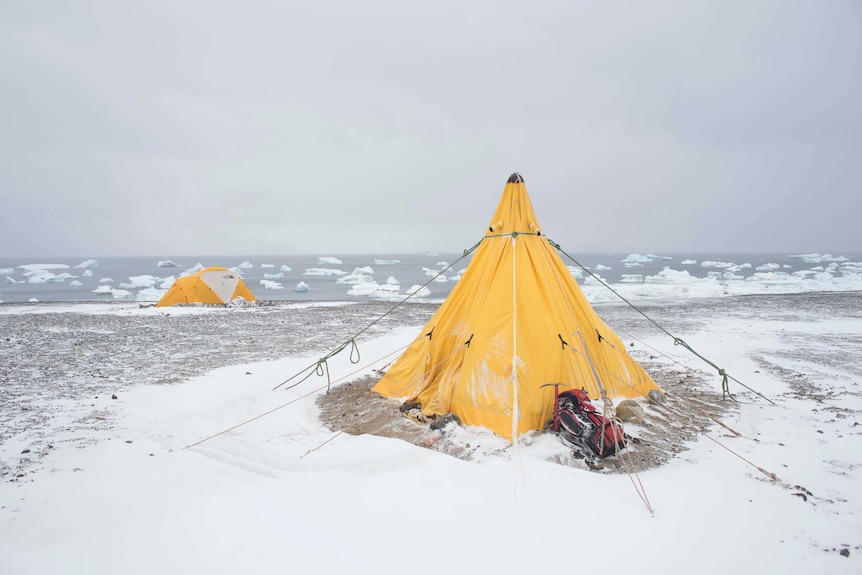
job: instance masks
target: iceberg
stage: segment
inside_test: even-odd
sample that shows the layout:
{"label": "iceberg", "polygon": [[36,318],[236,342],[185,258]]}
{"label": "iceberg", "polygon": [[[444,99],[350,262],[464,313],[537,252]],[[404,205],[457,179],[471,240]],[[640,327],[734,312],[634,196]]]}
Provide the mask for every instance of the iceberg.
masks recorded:
{"label": "iceberg", "polygon": [[354,285],[348,290],[347,295],[354,296],[365,296],[365,297],[374,295],[378,290],[380,286],[376,282],[370,281],[372,282],[361,282]]}
{"label": "iceberg", "polygon": [[250,269],[254,267],[252,263],[248,261],[244,261],[237,266],[241,269]]}
{"label": "iceberg", "polygon": [[129,277],[129,283],[121,283],[118,287],[122,289],[130,289],[151,288],[162,281],[160,278],[150,275],[142,275],[136,276]]}
{"label": "iceberg", "polygon": [[292,271],[292,268],[286,265],[282,265],[279,269],[283,272],[288,272]]}
{"label": "iceberg", "polygon": [[299,293],[305,293],[310,291],[309,287],[305,282],[301,281],[299,282],[298,282],[296,286],[295,291]]}
{"label": "iceberg", "polygon": [[338,269],[326,268],[307,268],[303,274],[303,275],[314,276],[318,276],[347,275],[347,272]]}
{"label": "iceberg", "polygon": [[415,297],[427,297],[431,295],[430,290],[426,287],[419,285],[414,285],[406,292]]}
{"label": "iceberg", "polygon": [[270,290],[279,290],[283,289],[283,284],[270,280],[262,279],[259,284],[265,288],[265,289]]}
{"label": "iceberg", "polygon": [[263,279],[271,280],[284,279],[284,273],[274,273],[276,274],[265,273],[263,277],[265,278]]}
{"label": "iceberg", "polygon": [[144,288],[139,291],[136,298],[136,301],[141,302],[156,302],[160,300],[165,294],[166,290],[159,289],[155,288]]}
{"label": "iceberg", "polygon": [[180,266],[176,263],[170,260],[161,260],[163,261],[158,261],[157,266],[158,267],[178,267]]}
{"label": "iceberg", "polygon": [[395,265],[400,264],[400,260],[394,259],[381,259],[375,258],[373,261],[375,265]]}
{"label": "iceberg", "polygon": [[343,263],[340,259],[333,257],[322,256],[318,258],[318,264],[331,265],[340,265]]}
{"label": "iceberg", "polygon": [[90,259],[82,262],[74,267],[79,268],[90,269],[98,267],[98,261],[95,259]]}

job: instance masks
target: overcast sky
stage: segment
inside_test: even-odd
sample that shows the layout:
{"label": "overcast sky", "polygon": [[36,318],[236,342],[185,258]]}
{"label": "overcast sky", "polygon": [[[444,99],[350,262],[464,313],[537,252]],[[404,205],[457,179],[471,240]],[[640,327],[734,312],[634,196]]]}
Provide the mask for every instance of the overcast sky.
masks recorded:
{"label": "overcast sky", "polygon": [[329,253],[459,252],[480,240],[512,171],[523,175],[544,232],[568,252],[862,252],[862,1],[653,1],[620,2],[360,1],[52,1],[0,0],[0,257]]}

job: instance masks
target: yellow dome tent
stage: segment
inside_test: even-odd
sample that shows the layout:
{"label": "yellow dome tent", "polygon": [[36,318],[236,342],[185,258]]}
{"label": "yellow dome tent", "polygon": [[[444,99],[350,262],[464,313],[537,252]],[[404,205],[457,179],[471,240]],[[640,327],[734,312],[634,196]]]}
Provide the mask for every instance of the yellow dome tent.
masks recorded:
{"label": "yellow dome tent", "polygon": [[161,306],[170,306],[186,304],[209,304],[214,305],[227,304],[238,298],[242,298],[250,302],[257,301],[238,274],[222,267],[208,267],[192,275],[179,277],[156,305]]}
{"label": "yellow dome tent", "polygon": [[541,429],[553,415],[554,388],[541,386],[550,383],[562,383],[560,390],[584,387],[594,400],[604,393],[609,398],[642,396],[659,387],[628,354],[620,338],[608,328],[592,308],[570,272],[540,228],[524,182],[519,174],[512,174],[504,189],[502,198],[485,235],[458,283],[416,339],[391,367],[372,390],[384,396],[419,402],[424,415],[431,417],[454,413],[464,424],[482,426],[512,440],[529,430]]}

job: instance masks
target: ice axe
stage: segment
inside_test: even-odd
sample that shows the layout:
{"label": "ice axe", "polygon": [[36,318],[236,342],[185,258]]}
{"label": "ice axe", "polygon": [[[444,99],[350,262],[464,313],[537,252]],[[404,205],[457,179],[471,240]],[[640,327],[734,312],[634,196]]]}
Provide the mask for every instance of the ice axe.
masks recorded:
{"label": "ice axe", "polygon": [[558,401],[559,395],[558,387],[565,384],[559,383],[548,383],[539,387],[543,387],[554,386],[554,430],[555,434],[558,434],[559,428],[559,405]]}

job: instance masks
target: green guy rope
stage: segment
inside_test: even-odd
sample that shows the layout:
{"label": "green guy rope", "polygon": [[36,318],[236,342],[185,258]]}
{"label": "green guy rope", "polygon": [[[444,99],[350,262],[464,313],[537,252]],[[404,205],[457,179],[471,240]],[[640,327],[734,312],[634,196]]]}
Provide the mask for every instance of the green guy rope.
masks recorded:
{"label": "green guy rope", "polygon": [[730,375],[723,369],[693,349],[687,342],[671,333],[636,306],[587,268],[563,250],[559,244],[546,237],[549,244],[564,255],[629,306],[636,311],[661,331],[673,339],[675,345],[680,345],[702,360],[716,370],[718,374],[722,377],[722,388],[723,398],[728,397],[733,398],[729,390],[728,379],[730,379],[767,401],[771,404],[776,405],[773,401]]}

